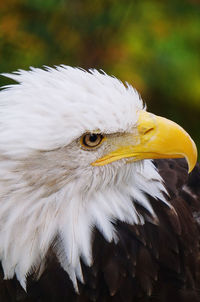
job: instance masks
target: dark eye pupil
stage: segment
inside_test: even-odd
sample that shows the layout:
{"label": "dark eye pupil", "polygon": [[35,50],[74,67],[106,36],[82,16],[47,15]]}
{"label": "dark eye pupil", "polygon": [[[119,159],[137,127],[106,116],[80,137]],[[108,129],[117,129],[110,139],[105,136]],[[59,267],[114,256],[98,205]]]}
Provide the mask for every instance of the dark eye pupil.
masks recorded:
{"label": "dark eye pupil", "polygon": [[89,138],[90,142],[95,142],[97,139],[97,135],[95,134],[91,134]]}

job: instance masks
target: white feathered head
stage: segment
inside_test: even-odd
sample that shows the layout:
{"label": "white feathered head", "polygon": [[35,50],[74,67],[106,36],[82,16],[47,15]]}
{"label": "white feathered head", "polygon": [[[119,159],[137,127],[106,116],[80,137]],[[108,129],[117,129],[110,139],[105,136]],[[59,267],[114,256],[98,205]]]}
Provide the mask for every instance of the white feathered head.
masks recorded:
{"label": "white feathered head", "polygon": [[194,143],[183,129],[174,123],[146,112],[141,99],[135,89],[104,73],[93,70],[87,71],[62,65],[56,68],[36,69],[32,68],[28,71],[19,71],[6,76],[20,83],[6,87],[0,93],[0,254],[5,278],[12,278],[14,273],[25,289],[27,274],[40,267],[42,271],[49,248],[53,248],[61,265],[68,273],[76,288],[76,277],[83,281],[80,258],[90,266],[92,262],[92,231],[94,227],[98,228],[107,241],[118,240],[114,221],[119,220],[132,224],[144,223],[144,219],[136,212],[135,203],[141,204],[154,217],[154,213],[147,199],[145,192],[165,203],[163,194],[165,190],[160,177],[150,159],[170,157],[186,157],[191,171],[196,161],[196,149]]}

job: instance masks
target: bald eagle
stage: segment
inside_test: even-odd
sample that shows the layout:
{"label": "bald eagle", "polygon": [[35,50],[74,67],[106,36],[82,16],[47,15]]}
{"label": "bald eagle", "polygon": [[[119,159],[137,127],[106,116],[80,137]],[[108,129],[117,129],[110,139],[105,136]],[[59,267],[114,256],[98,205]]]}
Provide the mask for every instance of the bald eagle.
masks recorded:
{"label": "bald eagle", "polygon": [[19,83],[4,87],[0,93],[0,259],[1,263],[0,278],[0,301],[86,301],[123,301],[127,302],[136,301],[200,301],[200,170],[196,164],[197,152],[195,144],[183,128],[173,122],[148,112],[137,91],[130,85],[96,70],[85,70],[62,65],[55,68],[32,68],[28,71],[20,71],[4,75]]}

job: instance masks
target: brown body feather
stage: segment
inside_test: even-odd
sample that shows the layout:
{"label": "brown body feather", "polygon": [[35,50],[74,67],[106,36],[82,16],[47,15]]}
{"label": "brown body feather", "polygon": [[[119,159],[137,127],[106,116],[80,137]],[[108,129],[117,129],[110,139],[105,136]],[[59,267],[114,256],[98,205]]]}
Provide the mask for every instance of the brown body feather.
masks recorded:
{"label": "brown body feather", "polygon": [[158,218],[157,222],[139,205],[138,210],[145,218],[146,224],[138,226],[133,226],[120,222],[116,223],[119,240],[117,244],[107,242],[98,231],[94,232],[93,254],[94,258],[94,263],[92,267],[87,267],[82,263],[85,284],[79,283],[79,296],[74,291],[73,286],[66,273],[59,266],[54,255],[50,252],[47,261],[47,267],[38,282],[31,275],[28,279],[27,293],[22,289],[16,279],[10,280],[3,280],[2,270],[0,276],[0,301],[40,302],[71,301],[82,302],[93,301],[102,302],[106,301],[141,302],[163,302],[174,301],[191,302],[200,301],[200,174],[200,169],[198,164],[191,174],[187,175],[187,167],[184,160],[156,160],[155,164],[164,180],[170,196],[168,200],[173,206],[175,210],[171,209],[163,203],[148,197]]}

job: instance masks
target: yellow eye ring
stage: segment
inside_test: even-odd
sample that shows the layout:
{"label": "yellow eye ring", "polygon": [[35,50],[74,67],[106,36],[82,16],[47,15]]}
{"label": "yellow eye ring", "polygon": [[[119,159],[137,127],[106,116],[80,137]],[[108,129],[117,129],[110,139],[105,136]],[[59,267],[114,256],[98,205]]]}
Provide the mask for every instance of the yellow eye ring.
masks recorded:
{"label": "yellow eye ring", "polygon": [[94,148],[100,145],[104,138],[105,137],[101,134],[95,133],[87,133],[82,136],[80,141],[82,146],[86,148]]}

